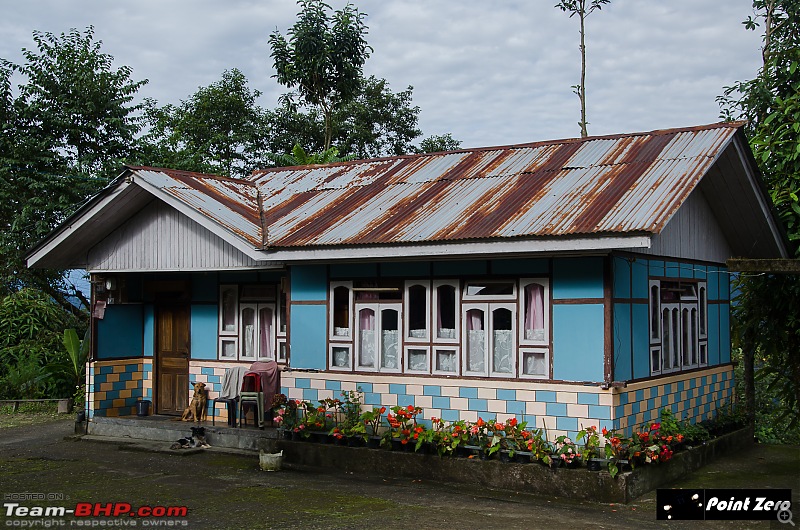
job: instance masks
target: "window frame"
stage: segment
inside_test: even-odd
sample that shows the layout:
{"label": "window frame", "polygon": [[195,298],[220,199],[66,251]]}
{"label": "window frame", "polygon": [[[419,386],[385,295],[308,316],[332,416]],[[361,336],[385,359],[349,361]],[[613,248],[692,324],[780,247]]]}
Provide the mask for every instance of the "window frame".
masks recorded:
{"label": "window frame", "polygon": [[[462,306],[462,336],[469,342],[469,331],[466,327],[470,324],[467,315],[469,311],[477,309],[484,312],[484,371],[472,371],[468,369],[469,365],[467,356],[469,352],[469,343],[462,344],[462,372],[464,376],[493,377],[515,378],[517,373],[517,364],[518,350],[514,326],[517,325],[516,302],[464,302]],[[504,309],[509,310],[511,314],[512,368],[511,372],[498,372],[494,370],[494,337],[495,325],[493,314],[497,309]]]}
{"label": "window frame", "polygon": [[[648,279],[648,335],[649,339],[648,360],[651,375],[662,375],[686,371],[708,366],[708,303],[706,282],[680,278],[668,278],[652,279]],[[664,282],[671,285],[666,288],[678,295],[667,297],[669,301],[664,300]],[[654,310],[658,311],[658,327],[653,329]],[[654,353],[661,363],[658,367],[653,365]],[[705,333],[703,335],[702,318],[705,318]],[[692,360],[692,352],[696,356]]]}
{"label": "window frame", "polygon": [[[433,280],[432,285],[431,325],[431,342],[440,345],[460,345],[461,342],[460,335],[461,295],[460,280]],[[454,288],[454,321],[455,338],[446,338],[438,336],[439,327],[433,328],[435,324],[436,320],[435,316],[437,313],[439,305],[439,287],[449,286]]]}
{"label": "window frame", "polygon": [[[549,280],[541,278],[520,278],[519,283],[518,312],[518,324],[519,328],[518,337],[518,348],[529,346],[538,346],[549,347],[550,343],[550,322],[552,307],[550,297]],[[544,340],[540,341],[533,339],[530,340],[525,338],[525,292],[527,285],[536,284],[543,286],[544,310]]]}
{"label": "window frame", "polygon": [[[354,371],[355,367],[353,352],[353,344],[351,343],[333,342],[329,344],[329,365],[331,370],[343,372],[350,372]],[[348,350],[348,362],[349,366],[345,367],[336,366],[334,363],[334,349],[341,348]]]}
{"label": "window frame", "polygon": [[[329,341],[354,341],[355,319],[353,281],[329,281],[329,309],[328,311]],[[348,324],[347,328],[350,335],[348,336],[335,334],[336,327],[335,326],[335,288],[344,287],[348,289]]]}
{"label": "window frame", "polygon": [[[461,350],[460,346],[449,344],[433,344],[431,351],[431,372],[433,375],[446,376],[461,376]],[[451,372],[449,371],[445,371],[437,370],[437,353],[440,351],[453,351],[455,362],[455,370]]]}
{"label": "window frame", "polygon": [[[501,279],[491,279],[483,281],[473,279],[464,281],[464,284],[462,297],[463,301],[475,301],[502,300],[515,301],[517,298],[517,278],[505,280]],[[475,295],[467,294],[470,285],[478,283],[488,285],[492,285],[511,284],[512,288],[512,294],[494,294],[488,295],[479,294]]]}
{"label": "window frame", "polygon": [[[405,344],[403,348],[403,369],[404,373],[422,375],[427,375],[432,373],[432,365],[431,346],[427,344],[416,344],[413,343],[409,344]],[[409,367],[409,362],[411,357],[410,350],[424,350],[426,355],[426,368],[424,371],[414,370]]]}
{"label": "window frame", "polygon": [[[404,282],[403,299],[403,304],[406,317],[403,321],[403,343],[429,343],[431,340],[431,326],[433,307],[431,303],[431,282],[428,280],[407,280]],[[425,321],[425,335],[422,337],[411,337],[411,323],[410,318],[411,310],[410,289],[416,286],[422,286],[425,290],[425,308],[424,313]]]}
{"label": "window frame", "polygon": [[[518,348],[519,354],[518,361],[518,377],[522,379],[537,380],[543,380],[550,379],[551,370],[550,355],[550,350],[546,348],[541,348],[521,346]],[[545,362],[545,375],[531,374],[526,374],[524,371],[524,362],[526,354],[544,354]]]}
{"label": "window frame", "polygon": [[[400,302],[388,302],[370,301],[368,302],[356,302],[355,306],[354,319],[363,309],[368,309],[373,311],[375,316],[375,340],[375,367],[370,367],[359,364],[360,360],[361,346],[360,329],[355,325],[354,327],[358,335],[354,340],[354,350],[355,360],[353,365],[355,370],[362,371],[382,373],[402,373],[403,369],[402,328],[403,304]],[[386,368],[382,366],[384,361],[383,348],[383,310],[392,310],[397,311],[398,324],[397,329],[398,335],[397,368]]]}
{"label": "window frame", "polygon": [[[218,336],[238,336],[239,328],[239,289],[238,285],[232,284],[220,284],[219,289],[218,316]],[[234,317],[233,330],[227,330],[223,328],[224,322],[224,306],[223,302],[224,298],[224,292],[229,290],[233,292],[233,308]]]}

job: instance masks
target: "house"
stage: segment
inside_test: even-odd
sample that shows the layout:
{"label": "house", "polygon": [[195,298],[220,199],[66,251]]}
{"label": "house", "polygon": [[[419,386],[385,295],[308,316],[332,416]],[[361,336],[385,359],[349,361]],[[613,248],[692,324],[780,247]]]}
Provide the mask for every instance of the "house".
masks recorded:
{"label": "house", "polygon": [[271,358],[283,365],[282,386],[289,397],[315,401],[361,387],[367,404],[422,406],[426,418],[451,420],[515,416],[547,431],[550,438],[591,425],[625,430],[657,418],[662,407],[692,421],[705,419],[734,398],[730,340],[730,283],[726,259],[787,257],[786,240],[758,178],[740,121],[687,128],[258,171],[244,180],[165,169],[129,167],[28,254],[29,267],[85,268],[92,274],[94,348],[88,377],[90,415],[130,415],[138,399],[152,399],[158,414],[178,414],[187,403],[190,381],[206,380],[214,397],[226,368]]}

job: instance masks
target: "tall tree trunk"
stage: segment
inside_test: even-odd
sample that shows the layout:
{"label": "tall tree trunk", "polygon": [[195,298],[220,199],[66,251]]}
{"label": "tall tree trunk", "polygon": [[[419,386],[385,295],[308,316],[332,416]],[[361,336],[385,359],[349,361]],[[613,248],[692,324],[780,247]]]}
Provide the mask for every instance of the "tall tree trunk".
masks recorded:
{"label": "tall tree trunk", "polygon": [[581,0],[580,23],[580,38],[581,62],[581,77],[579,89],[579,96],[581,104],[581,137],[584,138],[588,136],[587,128],[586,109],[586,93],[585,88],[586,66],[585,39],[585,18],[586,14],[584,4],[584,0]]}

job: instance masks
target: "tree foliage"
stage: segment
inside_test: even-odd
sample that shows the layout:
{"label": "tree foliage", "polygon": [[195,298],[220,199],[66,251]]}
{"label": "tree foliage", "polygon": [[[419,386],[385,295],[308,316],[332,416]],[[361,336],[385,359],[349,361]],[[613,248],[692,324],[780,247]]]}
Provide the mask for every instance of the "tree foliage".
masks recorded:
{"label": "tree foliage", "polygon": [[268,129],[266,113],[255,103],[261,93],[248,87],[247,79],[238,69],[223,71],[221,80],[206,87],[201,87],[192,96],[176,105],[158,106],[157,102],[149,99],[146,104],[147,133],[141,138],[139,159],[141,164],[237,177],[243,177],[263,165],[267,144]]}
{"label": "tree foliage", "polygon": [[[56,272],[28,270],[22,260],[26,251],[64,219],[86,198],[101,188],[119,171],[122,161],[131,155],[140,126],[138,116],[139,106],[132,103],[134,95],[146,81],[132,81],[130,67],[113,68],[113,57],[101,51],[101,41],[95,41],[93,27],[83,32],[76,30],[60,34],[33,32],[36,49],[23,49],[24,63],[18,64],[4,59],[0,60],[0,200],[0,288],[4,294],[16,291],[25,285],[34,285],[66,303],[59,291],[61,275]],[[17,81],[17,91],[11,89]]]}
{"label": "tree foliage", "polygon": [[461,141],[454,139],[450,132],[442,135],[433,135],[422,140],[415,151],[418,153],[431,153],[458,150],[461,145]]}
{"label": "tree foliage", "polygon": [[269,39],[278,82],[290,88],[297,87],[299,95],[307,104],[319,108],[324,120],[324,150],[330,149],[332,138],[332,115],[334,111],[353,100],[358,92],[364,64],[371,51],[365,39],[367,29],[363,20],[364,16],[351,3],[329,15],[331,6],[319,0],[298,0],[301,10],[295,23],[288,31],[288,39],[276,30]]}
{"label": "tree foliage", "polygon": [[[800,239],[800,207],[797,200],[800,186],[800,79],[798,68],[800,61],[800,0],[754,0],[753,5],[755,16],[743,22],[749,30],[763,29],[762,67],[754,79],[727,87],[719,99],[723,117],[748,119],[747,131],[756,160],[779,217],[784,223],[796,257],[800,257],[797,243]],[[764,411],[756,409],[756,380],[769,383],[758,391],[768,392],[783,421],[791,421],[796,427],[800,400],[800,278],[796,275],[743,276],[736,282],[740,292],[732,306],[734,321],[734,343],[742,349],[746,404],[751,421],[763,418]]]}
{"label": "tree foliage", "polygon": [[295,144],[292,150],[291,154],[273,154],[269,156],[277,167],[302,166],[309,165],[334,163],[352,160],[353,156],[340,157],[336,147],[332,147],[325,151],[318,153],[307,153],[299,144]]}

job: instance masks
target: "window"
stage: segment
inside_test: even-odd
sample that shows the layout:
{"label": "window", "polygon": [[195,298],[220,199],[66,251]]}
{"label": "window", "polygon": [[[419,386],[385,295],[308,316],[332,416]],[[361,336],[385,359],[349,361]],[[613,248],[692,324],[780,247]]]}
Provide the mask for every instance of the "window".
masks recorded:
{"label": "window", "polygon": [[430,365],[429,358],[430,346],[415,346],[406,346],[405,351],[405,356],[406,362],[405,371],[408,373],[414,373],[423,374],[430,373]]}
{"label": "window", "polygon": [[707,365],[707,292],[705,283],[688,280],[649,280],[649,315],[650,363],[652,375],[668,373]]}
{"label": "window", "polygon": [[332,308],[330,312],[330,331],[331,339],[350,339],[352,335],[352,321],[351,317],[352,313],[353,299],[352,282],[331,282],[330,289],[330,301]]}
{"label": "window", "polygon": [[256,304],[248,303],[240,305],[240,319],[241,323],[240,340],[241,347],[240,360],[275,360],[275,304]]}
{"label": "window", "polygon": [[238,314],[238,290],[237,286],[231,285],[225,285],[220,287],[219,322],[219,335],[233,334],[237,334],[238,324],[237,316]]}
{"label": "window", "polygon": [[457,322],[459,311],[459,289],[458,282],[453,280],[447,281],[434,281],[434,296],[435,342],[446,343],[457,343],[459,339]]}
{"label": "window", "polygon": [[357,368],[372,371],[399,372],[401,367],[400,360],[400,336],[401,308],[400,304],[393,304],[368,303],[366,304],[357,304],[357,335],[356,346]]}
{"label": "window", "polygon": [[429,340],[430,318],[430,303],[429,282],[421,282],[414,281],[405,283],[405,314],[407,314],[405,336],[406,340],[410,342],[426,342]]}
{"label": "window", "polygon": [[499,303],[464,304],[463,335],[465,339],[463,366],[465,375],[473,375],[514,376],[516,372],[516,353],[514,332],[515,312],[515,304]]}
{"label": "window", "polygon": [[549,283],[544,280],[523,279],[520,283],[520,298],[519,302],[520,312],[520,334],[519,339],[521,345],[540,345],[547,346],[549,342],[549,313],[545,310],[550,306],[549,295]]}
{"label": "window", "polygon": [[[218,358],[222,360],[239,361],[274,360],[287,361],[286,311],[286,296],[284,291],[274,284],[240,286],[236,285],[220,285]],[[276,298],[276,292],[281,294]]]}
{"label": "window", "polygon": [[387,280],[329,282],[329,320],[328,365],[330,370],[509,378],[548,379],[551,375],[549,280],[540,278],[523,279],[459,280],[420,279],[401,281]]}
{"label": "window", "polygon": [[491,298],[494,299],[514,299],[516,295],[516,282],[510,281],[480,281],[467,282],[464,292],[464,300],[475,300]]}

